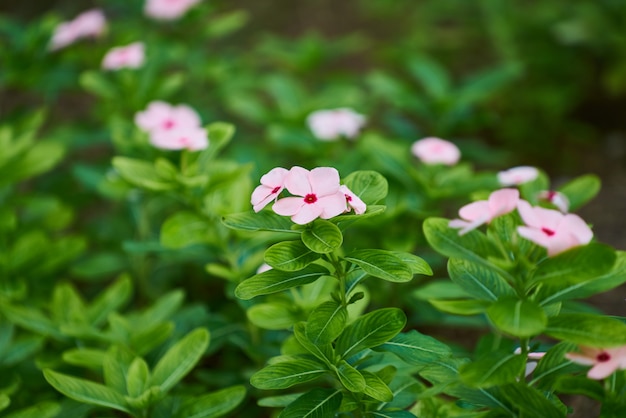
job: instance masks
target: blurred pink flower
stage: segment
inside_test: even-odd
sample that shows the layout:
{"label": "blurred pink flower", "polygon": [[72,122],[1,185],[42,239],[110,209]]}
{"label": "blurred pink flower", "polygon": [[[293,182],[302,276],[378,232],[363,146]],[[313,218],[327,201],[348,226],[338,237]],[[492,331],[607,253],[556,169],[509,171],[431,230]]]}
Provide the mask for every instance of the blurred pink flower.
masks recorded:
{"label": "blurred pink flower", "polygon": [[560,211],[563,213],[567,213],[569,210],[569,201],[566,195],[560,192],[551,190],[549,191],[541,191],[537,197],[541,200],[550,203],[556,207]]}
{"label": "blurred pink flower", "polygon": [[287,169],[280,167],[276,167],[261,177],[260,182],[261,183],[253,192],[251,198],[251,203],[255,212],[258,212],[273,200],[277,200],[279,194],[284,188],[284,182],[286,177],[289,172]]}
{"label": "blurred pink flower", "polygon": [[461,154],[457,146],[451,142],[435,137],[427,137],[414,142],[411,147],[412,153],[425,164],[437,164],[454,165],[459,161]]}
{"label": "blurred pink flower", "polygon": [[366,209],[366,204],[345,185],[340,185],[340,191],[344,194],[349,208],[348,209],[352,208],[356,214],[361,214],[365,213]]}
{"label": "blurred pink flower", "polygon": [[162,130],[170,130],[179,128],[196,127],[201,127],[201,120],[198,114],[191,107],[181,104],[182,105],[173,106],[168,103],[161,101],[152,101],[144,111],[138,112],[135,116],[135,122],[138,127],[147,132]]}
{"label": "blurred pink flower", "polygon": [[143,65],[145,58],[145,48],[143,42],[135,42],[125,46],[115,47],[109,50],[105,55],[102,62],[102,68],[109,70],[117,70],[125,68],[138,68]]}
{"label": "blurred pink flower", "polygon": [[262,273],[266,271],[272,270],[272,268],[269,264],[265,263],[262,263],[258,268],[256,272],[258,274]]}
{"label": "blurred pink flower", "polygon": [[463,219],[454,219],[449,222],[449,227],[454,228],[461,228],[458,235],[463,235],[497,217],[513,211],[517,206],[519,199],[519,191],[516,189],[510,189],[506,188],[492,192],[487,200],[473,202],[462,207],[459,211],[459,216]]}
{"label": "blurred pink flower", "polygon": [[[526,354],[528,360],[525,367],[525,376],[528,377],[536,369],[539,360],[545,356],[546,352],[530,352]],[[521,354],[521,348],[517,347],[514,351],[515,354]]]}
{"label": "blurred pink flower", "polygon": [[307,118],[307,124],[315,136],[322,141],[330,141],[335,140],[342,136],[349,138],[355,138],[359,131],[365,124],[365,117],[348,108],[340,108],[329,110],[319,110],[311,113]]}
{"label": "blurred pink flower", "polygon": [[150,133],[150,143],[158,148],[171,150],[186,149],[193,151],[204,149],[208,146],[209,143],[207,131],[201,127],[189,126],[174,129],[162,130],[156,130]]}
{"label": "blurred pink flower", "polygon": [[578,216],[574,214],[563,214],[559,211],[538,207],[533,207],[526,201],[520,200],[518,204],[518,211],[526,226],[517,226],[518,233],[523,237],[547,249],[548,256],[554,256],[571,248],[589,243],[593,237],[593,233],[587,224]]}
{"label": "blurred pink flower", "polygon": [[529,182],[537,178],[539,174],[539,172],[537,168],[530,166],[519,166],[498,173],[497,176],[499,183],[503,186],[510,186],[519,185],[524,183]]}
{"label": "blurred pink flower", "polygon": [[609,376],[616,371],[626,369],[626,345],[621,347],[601,349],[602,348],[580,347],[581,353],[569,353],[565,354],[566,358],[571,361],[583,365],[587,365],[594,366],[588,371],[587,378],[599,380]]}
{"label": "blurred pink flower", "polygon": [[291,168],[285,179],[285,187],[291,194],[300,197],[288,197],[278,200],[272,207],[275,213],[285,216],[290,216],[293,222],[299,224],[306,224],[317,218],[328,219],[347,211],[346,197],[340,189],[340,180],[338,171],[330,167],[318,167],[310,171],[298,166]]}
{"label": "blurred pink flower", "polygon": [[63,48],[73,43],[82,38],[93,37],[98,37],[102,35],[106,28],[106,19],[103,13],[100,9],[94,9],[83,12],[70,21],[60,23],[54,30],[50,43],[50,49],[55,50]]}
{"label": "blurred pink flower", "polygon": [[150,17],[159,20],[174,20],[181,17],[192,7],[202,0],[146,0],[144,7],[144,13]]}

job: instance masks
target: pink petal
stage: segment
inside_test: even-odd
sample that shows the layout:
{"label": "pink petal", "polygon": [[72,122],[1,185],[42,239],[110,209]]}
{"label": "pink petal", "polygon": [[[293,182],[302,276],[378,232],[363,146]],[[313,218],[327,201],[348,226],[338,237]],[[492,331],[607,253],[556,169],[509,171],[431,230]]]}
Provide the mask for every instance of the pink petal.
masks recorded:
{"label": "pink petal", "polygon": [[312,193],[315,193],[318,197],[335,194],[339,191],[340,183],[340,179],[338,171],[334,168],[330,167],[319,167],[313,169],[309,174],[309,179]]}
{"label": "pink petal", "polygon": [[319,216],[323,219],[329,219],[333,217],[337,216],[343,213],[347,210],[347,202],[344,193],[338,190],[334,195],[326,196],[319,198],[317,204],[322,207],[322,210]]}
{"label": "pink petal", "polygon": [[567,214],[563,220],[560,226],[560,228],[566,229],[571,235],[573,235],[578,243],[583,245],[589,243],[593,237],[593,233],[589,227],[578,215],[572,214]]}
{"label": "pink petal", "polygon": [[487,201],[477,201],[468,204],[462,207],[459,211],[459,215],[461,218],[469,221],[482,220],[482,224],[483,223],[490,219],[490,213],[489,206]]}
{"label": "pink petal", "polygon": [[588,356],[583,354],[577,353],[566,353],[565,356],[567,359],[575,363],[583,365],[594,365],[596,362],[595,358],[588,357]]}
{"label": "pink petal", "polygon": [[311,204],[304,204],[297,213],[292,216],[291,219],[294,223],[302,225],[306,224],[312,221],[321,215],[324,209],[324,207],[318,202]]}
{"label": "pink petal", "polygon": [[619,362],[611,360],[611,361],[602,362],[597,364],[588,371],[587,378],[594,379],[598,380],[603,379],[609,376],[614,372],[619,369]]}
{"label": "pink petal", "polygon": [[284,168],[280,167],[276,167],[269,171],[269,172],[262,176],[260,180],[261,184],[265,185],[272,188],[279,187],[283,188],[285,178],[289,172],[289,171]]}
{"label": "pink petal", "polygon": [[499,216],[512,212],[516,207],[519,200],[519,191],[516,189],[501,189],[490,194],[488,201],[489,211],[492,219]]}
{"label": "pink petal", "polygon": [[502,171],[497,174],[498,180],[502,186],[509,186],[522,184],[534,180],[539,175],[539,171],[535,167],[527,166],[522,166],[518,167],[515,167],[508,170]]}
{"label": "pink petal", "polygon": [[487,222],[488,218],[484,217],[471,221],[466,221],[458,219],[451,220],[448,225],[451,228],[461,228],[459,231],[459,236],[465,235],[467,233],[477,228]]}
{"label": "pink petal", "polygon": [[304,197],[308,194],[312,193],[311,186],[309,178],[309,171],[303,168],[298,166],[293,166],[289,171],[285,178],[284,184],[287,189],[291,194]]}
{"label": "pink petal", "polygon": [[186,105],[177,105],[172,110],[172,118],[176,121],[179,126],[184,127],[201,127],[201,120],[199,116],[195,110],[190,107]]}
{"label": "pink petal", "polygon": [[258,212],[262,209],[269,203],[273,200],[277,198],[278,194],[271,194],[273,188],[262,185],[256,187],[251,196],[251,203],[255,212]]}
{"label": "pink petal", "polygon": [[355,214],[362,214],[366,212],[367,207],[365,203],[346,186],[340,186],[340,190],[346,197],[347,202],[350,207],[354,210]]}
{"label": "pink petal", "polygon": [[298,197],[288,197],[277,200],[272,207],[272,210],[276,213],[283,216],[291,216],[296,214],[301,208],[305,203],[303,199]]}
{"label": "pink petal", "polygon": [[417,141],[412,144],[411,149],[412,153],[424,163],[427,164],[440,164],[453,165],[457,163],[461,156],[460,151],[453,143],[436,137],[428,137]]}
{"label": "pink petal", "polygon": [[550,237],[549,237],[539,229],[523,226],[518,226],[517,228],[518,234],[524,238],[537,244],[547,249],[550,245]]}

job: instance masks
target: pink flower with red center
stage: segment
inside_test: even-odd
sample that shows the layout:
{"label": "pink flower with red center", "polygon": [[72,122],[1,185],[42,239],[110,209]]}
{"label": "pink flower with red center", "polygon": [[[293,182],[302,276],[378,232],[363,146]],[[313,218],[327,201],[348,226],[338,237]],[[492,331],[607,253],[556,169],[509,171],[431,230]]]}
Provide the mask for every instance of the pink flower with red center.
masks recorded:
{"label": "pink flower with red center", "polygon": [[125,68],[137,69],[143,65],[145,58],[145,47],[143,42],[135,42],[125,46],[115,47],[109,50],[105,55],[102,62],[102,68],[109,70],[117,70]]}
{"label": "pink flower with red center", "polygon": [[159,20],[174,20],[181,17],[193,6],[200,2],[200,0],[146,0],[144,7],[144,13],[150,17]]}
{"label": "pink flower with red center", "polygon": [[106,28],[106,19],[102,11],[98,9],[93,9],[84,12],[75,17],[72,21],[64,22],[57,26],[54,31],[50,43],[50,49],[55,50],[63,48],[83,38],[94,37],[98,37],[102,35]]}
{"label": "pink flower with red center", "polygon": [[577,246],[588,244],[594,235],[588,225],[578,216],[574,214],[564,214],[556,210],[548,209],[540,207],[532,207],[527,201],[520,201],[518,204],[518,211],[525,225],[517,228],[519,234],[523,237],[547,249],[548,256],[553,256]]}
{"label": "pink flower with red center", "polygon": [[459,161],[461,154],[457,146],[451,142],[435,137],[428,137],[417,141],[412,144],[411,149],[412,153],[422,162],[425,164],[435,164],[454,165]]}
{"label": "pink flower with red center", "polygon": [[551,204],[557,208],[557,209],[563,213],[567,213],[569,210],[569,200],[566,195],[561,192],[549,190],[551,191],[541,191],[538,196],[539,199],[546,202]]}
{"label": "pink flower with red center", "polygon": [[168,103],[161,101],[152,101],[144,111],[138,112],[135,116],[135,123],[143,130],[147,132],[162,130],[170,130],[189,127],[201,127],[201,120],[197,112],[187,105],[181,105],[173,106]]}
{"label": "pink flower with red center", "polygon": [[172,129],[166,129],[156,130],[152,132],[149,139],[151,144],[158,148],[171,150],[186,149],[193,151],[205,149],[209,144],[207,131],[200,127],[188,126],[190,127],[184,127]]}
{"label": "pink flower with red center", "polygon": [[280,167],[276,167],[261,177],[260,181],[261,185],[254,189],[251,198],[251,203],[255,212],[258,212],[271,202],[276,200],[284,188],[285,178],[289,172],[287,169]]}
{"label": "pink flower with red center", "polygon": [[530,166],[519,166],[498,173],[497,176],[499,183],[503,186],[513,186],[518,185],[532,181],[538,177],[539,173],[538,169],[534,167]]}
{"label": "pink flower with red center", "polygon": [[293,222],[299,224],[306,224],[317,218],[328,219],[347,211],[346,195],[340,190],[340,180],[338,171],[331,167],[318,167],[310,171],[298,166],[291,168],[284,181],[285,188],[294,196],[280,199],[271,207],[277,215],[290,216]]}
{"label": "pink flower with red center", "polygon": [[350,208],[354,210],[355,214],[359,215],[365,213],[367,208],[366,204],[345,185],[341,185],[340,190],[345,196],[348,207],[349,212]]}
{"label": "pink flower with red center", "polygon": [[571,361],[583,365],[594,366],[587,372],[587,377],[598,380],[606,378],[616,371],[626,369],[626,346],[612,348],[604,348],[580,347],[581,353],[568,353],[564,356]]}
{"label": "pink flower with red center", "polygon": [[307,124],[315,136],[322,141],[331,141],[336,140],[343,136],[351,139],[356,137],[361,128],[364,126],[366,120],[364,116],[353,111],[347,108],[340,108],[336,109],[315,111],[307,117]]}
{"label": "pink flower with red center", "polygon": [[463,235],[499,216],[512,212],[516,208],[519,201],[519,191],[516,189],[501,189],[491,193],[487,201],[476,201],[462,207],[459,211],[459,215],[461,219],[454,219],[449,222],[449,227],[454,228],[461,228],[458,235]]}

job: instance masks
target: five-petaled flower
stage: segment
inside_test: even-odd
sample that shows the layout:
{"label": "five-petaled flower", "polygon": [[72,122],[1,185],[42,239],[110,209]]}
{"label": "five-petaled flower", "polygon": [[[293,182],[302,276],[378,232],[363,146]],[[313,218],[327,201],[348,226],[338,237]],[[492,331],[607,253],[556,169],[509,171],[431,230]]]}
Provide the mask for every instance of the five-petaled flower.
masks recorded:
{"label": "five-petaled flower", "polygon": [[459,235],[465,234],[499,216],[512,212],[517,206],[519,199],[519,191],[516,189],[510,189],[506,188],[492,192],[487,200],[473,202],[462,207],[459,211],[459,216],[463,219],[454,219],[449,222],[450,228],[460,228]]}
{"label": "five-petaled flower", "polygon": [[124,46],[115,47],[109,50],[105,55],[102,62],[102,68],[109,70],[117,70],[125,68],[137,69],[143,65],[145,58],[145,47],[143,42],[135,42]]}
{"label": "five-petaled flower", "polygon": [[193,151],[205,149],[208,145],[208,135],[206,129],[199,127],[190,126],[186,127],[166,130],[157,130],[151,133],[150,138],[150,143],[158,148],[171,150],[186,149]]}
{"label": "five-petaled flower", "polygon": [[284,188],[285,178],[289,172],[287,169],[280,167],[276,167],[261,177],[260,181],[261,185],[257,186],[253,192],[251,198],[251,203],[255,212],[258,212],[271,202],[276,201],[279,195]]}
{"label": "five-petaled flower", "polygon": [[356,137],[359,131],[364,125],[366,120],[364,116],[355,112],[348,108],[338,108],[336,109],[315,111],[308,115],[307,120],[307,124],[315,136],[322,141],[331,141],[336,140],[343,136],[351,139]]}
{"label": "five-petaled flower", "polygon": [[435,164],[454,165],[459,161],[461,154],[457,146],[451,142],[435,137],[427,137],[414,142],[411,147],[412,152],[422,163],[431,165]]}
{"label": "five-petaled flower", "polygon": [[317,218],[328,219],[347,211],[347,202],[345,194],[341,191],[339,173],[334,167],[318,167],[310,171],[298,166],[294,166],[289,171],[284,182],[285,187],[293,196],[280,199],[271,207],[277,214],[290,217],[293,222],[299,224],[306,224]]}
{"label": "five-petaled flower", "polygon": [[525,225],[517,228],[519,234],[523,237],[547,249],[548,256],[553,256],[577,246],[588,244],[594,235],[588,225],[578,216],[574,214],[564,214],[556,210],[548,209],[540,207],[533,207],[526,201],[520,200],[518,204],[518,211]]}
{"label": "five-petaled flower", "polygon": [[102,35],[106,28],[106,19],[103,13],[100,9],[94,9],[83,12],[70,21],[60,23],[55,29],[51,39],[49,49],[54,50],[63,48],[83,38],[98,37]]}
{"label": "five-petaled flower", "polygon": [[564,356],[571,361],[579,364],[593,366],[586,375],[591,379],[603,379],[609,376],[616,371],[626,369],[626,345],[621,347],[609,348],[580,347],[581,353],[568,353]]}
{"label": "five-petaled flower", "polygon": [[345,196],[348,207],[348,211],[351,207],[354,211],[356,215],[364,214],[367,208],[366,204],[345,185],[341,185],[340,190]]}
{"label": "five-petaled flower", "polygon": [[563,213],[567,213],[569,210],[569,200],[566,195],[561,192],[550,190],[539,192],[538,196],[539,200],[549,203],[555,207]]}
{"label": "five-petaled flower", "polygon": [[180,18],[193,6],[200,2],[200,0],[146,0],[144,7],[144,13],[150,17],[159,20],[174,20]]}
{"label": "five-petaled flower", "polygon": [[513,186],[518,185],[529,182],[537,178],[539,174],[539,172],[537,168],[530,166],[518,166],[507,170],[501,171],[497,174],[497,178],[499,182],[502,186]]}

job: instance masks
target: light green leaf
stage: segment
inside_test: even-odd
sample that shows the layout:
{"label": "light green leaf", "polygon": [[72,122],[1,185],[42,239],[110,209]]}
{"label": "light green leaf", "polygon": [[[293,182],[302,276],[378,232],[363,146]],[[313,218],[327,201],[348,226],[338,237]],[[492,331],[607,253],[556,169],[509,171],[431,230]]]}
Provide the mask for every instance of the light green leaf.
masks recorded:
{"label": "light green leaf", "polygon": [[343,331],[336,343],[336,351],[342,358],[346,359],[364,349],[378,346],[388,341],[401,331],[406,323],[406,316],[402,310],[395,308],[384,308],[366,314],[358,318]]}
{"label": "light green leaf", "polygon": [[394,399],[394,395],[385,382],[379,377],[373,373],[372,373],[364,369],[361,373],[365,380],[365,387],[363,391],[365,394],[381,402],[390,402]]}
{"label": "light green leaf", "polygon": [[601,382],[587,378],[588,377],[565,375],[561,375],[556,380],[553,387],[559,393],[563,393],[573,395],[582,395],[596,400],[601,403],[605,401],[605,390]]}
{"label": "light green leaf", "polygon": [[209,344],[209,332],[203,328],[197,328],[171,347],[168,350],[155,366],[148,386],[158,386],[162,392],[166,392],[182,379],[196,364],[205,352]]}
{"label": "light green leaf", "polygon": [[566,195],[570,204],[569,211],[573,212],[595,197],[598,193],[600,191],[601,183],[600,179],[595,175],[588,174],[575,178],[559,188],[559,191]]}
{"label": "light green leaf", "polygon": [[487,316],[498,329],[506,333],[520,338],[529,337],[540,334],[545,329],[548,319],[544,311],[539,305],[532,301],[526,300],[520,300],[515,297],[506,296],[499,299],[487,309]]}
{"label": "light green leaf", "polygon": [[415,330],[399,334],[388,341],[376,348],[376,351],[386,351],[394,354],[407,363],[412,365],[419,366],[427,365],[439,358],[451,356],[452,352],[450,347],[430,336],[422,334]]}
{"label": "light green leaf", "polygon": [[111,285],[99,294],[87,309],[87,317],[90,324],[97,326],[105,322],[108,315],[126,305],[132,294],[132,282],[129,275],[123,274]]}
{"label": "light green leaf", "polygon": [[206,127],[209,140],[209,146],[199,154],[198,159],[199,172],[206,172],[205,168],[209,167],[212,159],[214,159],[218,152],[228,144],[232,138],[235,132],[235,126],[231,124],[223,122],[215,122],[210,124]]}
{"label": "light green leaf", "polygon": [[147,384],[150,378],[150,372],[147,363],[140,357],[136,357],[130,365],[128,369],[128,373],[126,376],[126,385],[129,397],[135,397],[133,398],[141,396],[147,388]]}
{"label": "light green leaf", "polygon": [[526,361],[525,357],[514,353],[503,351],[497,351],[489,353],[476,361],[461,366],[459,370],[461,379],[464,383],[471,387],[486,388],[515,382],[519,377],[525,367]]}
{"label": "light green leaf", "polygon": [[130,365],[134,359],[134,355],[126,347],[114,345],[110,347],[105,356],[102,365],[104,380],[107,386],[120,393],[127,394],[126,379]]}
{"label": "light green leaf", "polygon": [[329,253],[339,248],[343,241],[343,236],[339,228],[334,224],[328,221],[321,219],[317,219],[306,227],[302,232],[301,240],[311,251],[322,254]]}
{"label": "light green leaf", "polygon": [[4,166],[0,166],[0,186],[11,183],[27,179],[43,173],[51,169],[62,160],[65,153],[65,149],[63,145],[55,142],[48,141],[44,142],[38,142],[30,147],[21,155]]}
{"label": "light green leaf", "polygon": [[341,360],[336,368],[336,373],[340,381],[345,388],[351,392],[357,393],[361,393],[365,390],[366,384],[365,379],[361,373],[344,360]]}
{"label": "light green leaf", "polygon": [[[62,409],[61,405],[55,402],[51,402],[43,401],[45,402],[40,402],[33,406],[16,411],[7,415],[3,415],[3,418],[54,418],[58,416]],[[0,395],[0,410],[2,410],[1,400],[3,395]]]}
{"label": "light green leaf", "polygon": [[334,351],[331,343],[323,344],[315,344],[306,336],[306,323],[301,322],[294,325],[294,336],[297,342],[307,351],[320,360],[330,368],[332,368],[334,363]]}
{"label": "light green leaf", "polygon": [[239,284],[235,290],[235,294],[238,298],[246,300],[261,295],[275,293],[293,287],[310,283],[329,273],[328,270],[320,265],[312,264],[301,270],[296,272],[288,272],[272,269],[256,275]]}
{"label": "light green leaf", "polygon": [[443,312],[456,315],[475,315],[483,313],[488,309],[491,303],[483,300],[437,300],[431,299],[429,301],[434,307]]}
{"label": "light green leaf", "polygon": [[480,300],[495,301],[501,296],[514,295],[515,291],[509,284],[504,277],[491,269],[487,268],[482,264],[475,263],[459,258],[450,258],[448,262],[448,272],[452,281],[458,285],[465,291],[472,296]]}
{"label": "light green leaf", "polygon": [[520,416],[527,417],[558,418],[563,418],[564,414],[540,392],[524,383],[511,383],[500,387],[499,392],[515,407],[521,412]]}
{"label": "light green leaf", "polygon": [[9,406],[11,402],[9,397],[5,394],[4,393],[0,393],[0,411],[4,410],[5,409]]}
{"label": "light green leaf", "polygon": [[179,211],[167,218],[161,227],[160,242],[164,247],[176,249],[182,248],[196,244],[201,244],[213,241],[211,233],[214,230],[208,220],[194,213],[191,212]]}
{"label": "light green leaf", "polygon": [[111,408],[125,412],[131,413],[128,405],[123,395],[113,390],[106,386],[82,379],[76,378],[55,372],[46,368],[43,372],[45,378],[54,388],[68,397],[81,402]]}
{"label": "light green leaf", "polygon": [[395,251],[391,251],[390,253],[402,260],[410,269],[413,274],[420,274],[425,275],[432,276],[433,273],[431,268],[425,260],[418,256],[411,253],[405,252]]}
{"label": "light green leaf", "polygon": [[293,304],[286,301],[273,301],[271,302],[258,304],[250,307],[246,312],[246,314],[250,322],[262,328],[272,330],[286,329],[292,326],[301,319],[294,308]]}
{"label": "light green leaf", "polygon": [[117,156],[112,159],[112,164],[119,173],[122,178],[131,184],[139,187],[154,191],[162,191],[169,190],[175,187],[175,183],[160,177],[153,164],[141,160],[133,159],[126,157]]}
{"label": "light green leaf", "polygon": [[302,241],[283,241],[273,245],[267,249],[264,255],[265,260],[272,268],[284,271],[299,271],[318,259],[320,255],[310,250],[304,245]]}
{"label": "light green leaf", "polygon": [[388,192],[388,184],[386,179],[379,173],[375,171],[362,170],[353,172],[344,179],[344,184],[367,205],[373,205],[385,198]]}
{"label": "light green leaf", "polygon": [[64,362],[74,365],[86,367],[92,369],[99,370],[102,366],[106,354],[103,350],[84,348],[77,348],[75,349],[71,349],[64,351],[62,357]]}
{"label": "light green leaf", "polygon": [[544,333],[552,337],[584,346],[604,348],[613,347],[626,344],[626,324],[619,320],[603,316],[592,314],[573,313],[569,314],[562,314],[558,316],[550,318]]}
{"label": "light green leaf", "polygon": [[322,345],[330,343],[336,339],[340,335],[343,330],[347,320],[348,314],[346,307],[340,303],[333,300],[322,303],[310,313],[306,326],[306,335],[310,341],[317,345]]}
{"label": "light green leaf", "polygon": [[63,340],[65,338],[51,321],[39,311],[34,309],[21,306],[17,306],[6,303],[2,303],[0,306],[0,311],[12,322],[24,328],[39,334],[47,336],[51,336],[59,340]]}
{"label": "light green leaf", "polygon": [[227,414],[236,408],[244,399],[246,392],[246,388],[240,384],[223,389],[201,396],[194,397],[184,402],[183,406],[176,414],[176,418],[218,418]]}
{"label": "light green leaf", "polygon": [[271,211],[267,210],[258,213],[252,212],[247,212],[227,215],[222,218],[222,223],[226,226],[233,229],[251,231],[259,231],[261,230],[268,231],[293,233],[296,234],[300,234],[300,231],[292,230],[293,222],[287,217],[281,216]]}
{"label": "light green leaf", "polygon": [[315,388],[299,397],[284,409],[281,413],[278,418],[334,418],[341,405],[342,397],[341,391],[333,389],[329,389]]}
{"label": "light green leaf", "polygon": [[269,365],[258,371],[251,377],[250,382],[253,386],[259,389],[284,389],[294,385],[307,382],[316,379],[327,372],[326,368],[319,362],[305,358],[295,360],[284,361]]}
{"label": "light green leaf", "polygon": [[556,379],[563,374],[570,374],[580,368],[569,360],[564,357],[566,353],[576,351],[576,345],[568,342],[561,342],[550,348],[540,360],[532,374],[533,380],[529,383],[539,389],[551,390]]}
{"label": "light green leaf", "polygon": [[387,251],[371,249],[356,250],[343,258],[357,265],[370,275],[392,282],[406,282],[412,280],[413,274],[410,267],[398,257]]}

